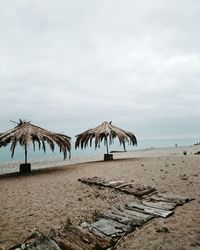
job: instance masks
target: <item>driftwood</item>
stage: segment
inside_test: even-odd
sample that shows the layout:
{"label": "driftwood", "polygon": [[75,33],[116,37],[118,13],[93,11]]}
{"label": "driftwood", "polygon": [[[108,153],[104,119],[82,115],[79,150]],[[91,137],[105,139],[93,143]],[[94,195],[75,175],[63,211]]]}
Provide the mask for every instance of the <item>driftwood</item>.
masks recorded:
{"label": "driftwood", "polygon": [[130,182],[112,180],[108,180],[97,177],[94,177],[90,178],[82,178],[78,180],[80,181],[87,184],[93,184],[101,186],[113,188],[120,191],[125,193],[134,195],[138,197],[143,197],[141,196],[147,195],[156,191],[156,189],[152,187],[139,184],[135,184]]}

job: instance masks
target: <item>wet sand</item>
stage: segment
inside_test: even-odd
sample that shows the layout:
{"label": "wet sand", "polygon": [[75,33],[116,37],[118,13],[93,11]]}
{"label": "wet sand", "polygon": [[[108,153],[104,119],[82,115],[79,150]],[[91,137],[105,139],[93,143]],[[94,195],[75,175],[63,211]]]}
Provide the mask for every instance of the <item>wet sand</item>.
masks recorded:
{"label": "wet sand", "polygon": [[[117,249],[183,249],[200,249],[200,156],[193,153],[199,151],[199,146],[184,148],[156,149],[137,151],[130,153],[118,153],[114,154],[115,161],[105,162],[100,160],[45,169],[34,170],[31,175],[23,176],[16,174],[0,175],[0,249],[5,249],[22,241],[28,237],[30,233],[26,228],[33,230],[36,228],[43,232],[48,233],[53,230],[57,230],[64,225],[69,218],[75,226],[86,220],[90,220],[96,212],[105,210],[130,202],[135,199],[133,196],[126,194],[107,188],[100,188],[93,186],[89,186],[78,181],[79,178],[96,176],[108,179],[114,179],[134,182],[155,187],[160,192],[165,192],[195,198],[195,200],[176,208],[174,215],[165,219],[159,218],[152,220],[144,226],[133,233],[123,238]],[[187,150],[187,155],[183,155],[183,150]],[[167,227],[167,231],[162,229]]]}

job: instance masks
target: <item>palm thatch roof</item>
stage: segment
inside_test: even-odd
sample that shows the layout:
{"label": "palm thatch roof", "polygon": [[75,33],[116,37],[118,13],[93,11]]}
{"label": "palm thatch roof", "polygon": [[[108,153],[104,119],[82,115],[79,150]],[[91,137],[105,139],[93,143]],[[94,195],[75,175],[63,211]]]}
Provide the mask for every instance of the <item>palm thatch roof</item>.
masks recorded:
{"label": "palm thatch roof", "polygon": [[22,146],[27,150],[27,146],[32,143],[33,143],[33,148],[35,151],[35,144],[38,143],[39,149],[40,151],[41,147],[46,153],[46,146],[45,141],[53,152],[55,148],[55,144],[60,148],[60,152],[62,152],[65,160],[67,156],[67,152],[69,152],[69,156],[70,156],[71,146],[70,140],[71,138],[63,134],[51,132],[40,127],[34,125],[29,122],[28,122],[20,120],[16,127],[5,132],[1,134],[0,135],[0,147],[5,146],[6,146],[10,143],[11,143],[11,147],[10,148],[12,157],[14,156],[14,152],[16,147],[18,143]]}
{"label": "palm thatch roof", "polygon": [[100,143],[104,140],[104,144],[107,145],[107,152],[108,150],[108,143],[111,145],[116,137],[119,139],[120,145],[123,145],[125,151],[125,143],[127,142],[131,145],[137,145],[137,140],[134,134],[130,132],[124,130],[115,126],[110,122],[104,122],[99,126],[88,130],[76,136],[75,148],[81,147],[81,149],[82,149],[88,146],[92,147],[92,141],[94,137],[95,139],[95,148],[100,147]]}

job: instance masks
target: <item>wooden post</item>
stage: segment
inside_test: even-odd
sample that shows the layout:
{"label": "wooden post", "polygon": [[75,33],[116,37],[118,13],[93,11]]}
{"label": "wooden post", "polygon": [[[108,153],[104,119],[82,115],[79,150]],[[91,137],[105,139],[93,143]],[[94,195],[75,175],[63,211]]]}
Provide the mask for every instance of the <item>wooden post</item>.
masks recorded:
{"label": "wooden post", "polygon": [[106,142],[107,154],[109,154],[108,143],[107,136],[105,140],[106,140]]}
{"label": "wooden post", "polygon": [[108,140],[107,136],[105,139],[106,142],[107,154],[104,154],[104,161],[108,161],[113,160],[113,154],[109,154]]}
{"label": "wooden post", "polygon": [[25,164],[27,164],[27,144],[25,144]]}

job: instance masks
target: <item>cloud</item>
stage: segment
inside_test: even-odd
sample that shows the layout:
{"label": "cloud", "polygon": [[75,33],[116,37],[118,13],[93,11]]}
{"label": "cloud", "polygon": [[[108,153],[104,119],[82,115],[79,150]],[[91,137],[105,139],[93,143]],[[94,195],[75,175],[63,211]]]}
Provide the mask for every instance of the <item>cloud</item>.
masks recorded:
{"label": "cloud", "polygon": [[105,120],[112,120],[115,124],[137,132],[142,137],[147,136],[175,136],[192,134],[196,137],[200,133],[196,120],[200,113],[199,95],[200,91],[199,83],[200,53],[199,15],[200,5],[199,1],[178,0],[170,1],[159,0],[147,1],[114,0],[106,1],[66,1],[62,0],[56,1],[21,1],[4,1],[0,3],[0,51],[1,55],[0,68],[1,95],[0,104],[2,108],[0,120],[0,130],[7,129],[10,119],[26,119],[50,129],[62,131],[70,135],[74,135]]}

